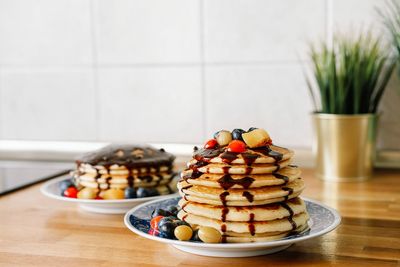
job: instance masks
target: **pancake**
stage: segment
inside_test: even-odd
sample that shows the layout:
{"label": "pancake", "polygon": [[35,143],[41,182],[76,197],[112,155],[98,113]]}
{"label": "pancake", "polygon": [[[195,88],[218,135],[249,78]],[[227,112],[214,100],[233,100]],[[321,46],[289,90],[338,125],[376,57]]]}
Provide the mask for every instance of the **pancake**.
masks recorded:
{"label": "pancake", "polygon": [[245,201],[225,201],[209,199],[205,199],[197,196],[185,195],[182,197],[188,201],[191,201],[199,203],[214,205],[221,206],[219,205],[232,206],[253,206],[269,204],[273,203],[282,202],[299,196],[301,192],[297,192],[299,193],[294,193],[289,196],[285,197],[281,197],[262,200],[255,200],[251,202]]}
{"label": "pancake", "polygon": [[278,219],[305,212],[306,208],[304,201],[299,198],[294,198],[284,202],[274,203],[269,205],[247,206],[242,207],[218,206],[198,203],[181,199],[179,204],[185,212],[213,219],[231,221],[268,221]]}
{"label": "pancake", "polygon": [[246,165],[230,165],[223,163],[210,163],[203,166],[203,162],[193,159],[189,162],[188,167],[189,169],[193,169],[203,173],[218,174],[260,174],[273,173],[273,172],[286,167],[291,163],[290,159],[271,164],[255,164],[250,166]]}
{"label": "pancake", "polygon": [[106,168],[107,167],[101,166],[94,166],[87,164],[81,164],[83,165],[79,165],[78,169],[80,173],[94,174],[101,173],[99,174],[121,175],[128,175],[133,174],[138,175],[138,174],[142,175],[155,174],[153,173],[166,172],[171,171],[171,166],[163,165],[165,166],[162,165],[156,168],[157,167],[148,167],[134,168],[130,169],[126,166],[122,166],[114,164]]}
{"label": "pancake", "polygon": [[181,176],[187,183],[195,185],[200,185],[209,187],[229,189],[230,188],[245,188],[243,189],[285,184],[286,183],[291,182],[300,177],[301,171],[298,167],[289,166],[282,169],[277,172],[270,174],[260,174],[238,175],[220,174],[202,173],[198,176],[196,175],[200,174],[192,170],[188,169],[182,172]]}
{"label": "pancake", "polygon": [[256,234],[253,236],[247,234],[246,236],[241,236],[231,235],[231,233],[225,233],[224,238],[226,242],[231,243],[238,243],[259,242],[264,242],[278,240],[293,234],[300,233],[307,231],[309,228],[308,224],[305,224],[301,226],[292,231],[281,232],[268,235],[260,234]]}
{"label": "pancake", "polygon": [[[300,213],[293,216],[289,221],[289,217],[269,221],[239,222],[227,221],[223,222],[220,220],[212,219],[205,217],[196,215],[180,210],[178,214],[178,218],[183,219],[190,224],[205,226],[214,228],[223,233],[226,232],[244,233],[248,234],[253,235],[261,233],[276,232],[280,232],[293,231],[298,227],[306,224],[309,217],[306,212]],[[225,231],[220,230],[224,229]]]}
{"label": "pancake", "polygon": [[124,190],[129,187],[134,189],[141,188],[156,188],[160,194],[170,193],[169,185],[176,174],[172,171],[174,158],[176,157],[162,149],[157,149],[150,146],[136,145],[113,144],[92,152],[87,153],[75,160],[77,165],[76,170],[71,173],[77,187],[81,189],[86,187],[96,189],[101,194],[104,190],[113,189],[119,189]]}
{"label": "pancake", "polygon": [[196,185],[192,185],[183,180],[178,181],[178,187],[180,194],[190,200],[191,197],[196,197],[196,199],[201,199],[200,203],[215,205],[225,205],[229,206],[234,205],[242,206],[249,205],[249,206],[256,205],[260,205],[260,203],[274,203],[265,200],[271,200],[291,198],[300,194],[304,188],[304,183],[300,178],[286,185],[273,186],[257,188],[250,188],[246,190],[238,189],[233,189],[225,190],[218,188],[214,188]]}
{"label": "pancake", "polygon": [[[141,176],[136,175],[131,178],[128,176],[119,176],[113,175],[115,176],[103,175],[97,176],[93,174],[84,174],[80,175],[75,172],[72,172],[71,175],[75,178],[76,182],[86,187],[96,188],[100,185],[108,185],[106,184],[115,185],[119,185],[119,188],[124,188],[129,186],[130,181],[137,187],[151,187],[168,184],[174,177],[176,173],[167,173],[153,174]],[[133,181],[129,180],[133,178]]]}

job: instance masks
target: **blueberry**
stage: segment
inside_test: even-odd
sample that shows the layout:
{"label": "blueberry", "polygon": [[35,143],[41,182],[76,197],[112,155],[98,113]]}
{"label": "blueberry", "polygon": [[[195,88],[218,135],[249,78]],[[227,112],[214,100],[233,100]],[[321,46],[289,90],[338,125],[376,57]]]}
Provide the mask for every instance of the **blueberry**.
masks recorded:
{"label": "blueberry", "polygon": [[191,240],[193,241],[202,242],[199,237],[198,234],[198,230],[194,230],[192,236]]}
{"label": "blueberry", "polygon": [[255,127],[252,127],[248,129],[248,132],[250,132],[254,130],[259,129]]}
{"label": "blueberry", "polygon": [[216,139],[218,134],[219,134],[220,131],[218,131],[214,133],[213,138]]}
{"label": "blueberry", "polygon": [[184,225],[191,227],[192,226],[188,223],[182,220],[179,220],[175,222],[177,226]]}
{"label": "blueberry", "polygon": [[165,217],[160,220],[158,224],[159,229],[163,224],[170,223],[175,223],[173,222],[177,219],[176,218],[172,216],[167,216],[169,217]]}
{"label": "blueberry", "polygon": [[173,215],[171,214],[172,213],[168,211],[163,209],[157,209],[153,210],[152,214],[152,218],[158,216],[163,216],[165,217]]}
{"label": "blueberry", "polygon": [[177,206],[169,206],[167,209],[167,211],[174,215],[178,215],[177,214],[179,210]]}
{"label": "blueberry", "polygon": [[174,238],[174,231],[176,227],[176,224],[172,222],[166,222],[160,225],[159,223],[159,229],[160,233],[166,237],[166,238],[170,238],[170,239]]}
{"label": "blueberry", "polygon": [[62,181],[59,185],[59,188],[61,192],[61,194],[68,188],[72,186],[74,186],[74,183],[73,185],[72,179],[70,179]]}
{"label": "blueberry", "polygon": [[138,197],[136,195],[136,190],[132,187],[127,187],[124,192],[125,198],[128,199],[134,198]]}
{"label": "blueberry", "polygon": [[155,196],[159,195],[158,191],[156,189],[152,188],[138,188],[136,192],[138,198],[148,197]]}
{"label": "blueberry", "polygon": [[232,132],[232,138],[235,140],[242,140],[243,142],[242,134],[246,132],[242,129],[234,129]]}

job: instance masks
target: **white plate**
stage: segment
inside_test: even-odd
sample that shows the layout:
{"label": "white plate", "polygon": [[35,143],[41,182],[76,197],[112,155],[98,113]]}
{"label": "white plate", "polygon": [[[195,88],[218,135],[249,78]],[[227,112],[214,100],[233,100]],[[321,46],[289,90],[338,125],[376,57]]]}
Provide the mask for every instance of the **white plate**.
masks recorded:
{"label": "white plate", "polygon": [[59,183],[70,178],[64,176],[62,177],[50,180],[43,184],[40,190],[47,197],[63,201],[77,203],[79,207],[85,210],[90,212],[110,214],[123,214],[132,208],[138,205],[149,201],[162,199],[167,198],[171,196],[175,197],[178,195],[177,193],[166,195],[152,197],[142,198],[127,199],[113,200],[96,200],[84,199],[70,198],[62,196],[59,187]]}
{"label": "white plate", "polygon": [[133,232],[143,237],[160,242],[169,244],[183,251],[200,255],[218,257],[246,257],[263,255],[277,252],[287,248],[294,243],[317,237],[327,233],[335,229],[340,224],[341,218],[337,211],[318,202],[308,199],[304,199],[310,216],[310,221],[309,223],[310,229],[302,233],[290,236],[280,240],[264,242],[250,243],[211,244],[191,241],[181,241],[163,238],[148,234],[149,228],[149,223],[152,211],[157,208],[164,209],[172,205],[176,205],[180,197],[171,197],[161,200],[156,200],[139,205],[127,212],[124,219],[125,225]]}

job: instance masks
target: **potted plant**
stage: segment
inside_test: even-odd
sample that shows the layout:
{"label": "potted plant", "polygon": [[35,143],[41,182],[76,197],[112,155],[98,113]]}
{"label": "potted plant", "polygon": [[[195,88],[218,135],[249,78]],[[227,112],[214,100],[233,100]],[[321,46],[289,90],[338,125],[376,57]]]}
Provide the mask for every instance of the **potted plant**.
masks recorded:
{"label": "potted plant", "polygon": [[366,179],[371,176],[375,149],[376,129],[378,116],[377,114],[379,103],[395,65],[395,61],[381,44],[379,39],[373,37],[370,33],[364,34],[360,33],[354,37],[337,36],[330,47],[325,42],[317,46],[311,45],[312,76],[307,79],[308,86],[315,106],[313,117],[316,133],[316,175],[324,180],[339,181],[357,181]]}

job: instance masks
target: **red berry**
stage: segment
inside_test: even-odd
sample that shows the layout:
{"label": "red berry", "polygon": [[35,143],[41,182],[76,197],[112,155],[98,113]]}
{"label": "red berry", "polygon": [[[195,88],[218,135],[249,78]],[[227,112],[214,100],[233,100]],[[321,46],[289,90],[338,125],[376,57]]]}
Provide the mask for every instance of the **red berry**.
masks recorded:
{"label": "red berry", "polygon": [[148,232],[148,234],[155,236],[158,234],[158,231],[151,228],[150,228]]}
{"label": "red berry", "polygon": [[74,187],[72,186],[68,188],[63,192],[64,197],[65,196],[66,197],[73,198],[77,198],[77,196],[78,190]]}
{"label": "red berry", "polygon": [[103,198],[99,196],[98,196],[94,199],[99,200],[103,200]]}
{"label": "red berry", "polygon": [[211,149],[216,147],[218,143],[216,139],[211,139],[207,141],[204,146],[205,149]]}
{"label": "red berry", "polygon": [[151,228],[155,230],[158,230],[158,224],[161,219],[165,217],[160,215],[158,216],[157,216],[153,218],[152,219],[150,223]]}
{"label": "red berry", "polygon": [[244,152],[246,150],[246,146],[244,142],[239,140],[234,140],[230,142],[228,146],[228,150],[229,152],[240,153]]}

